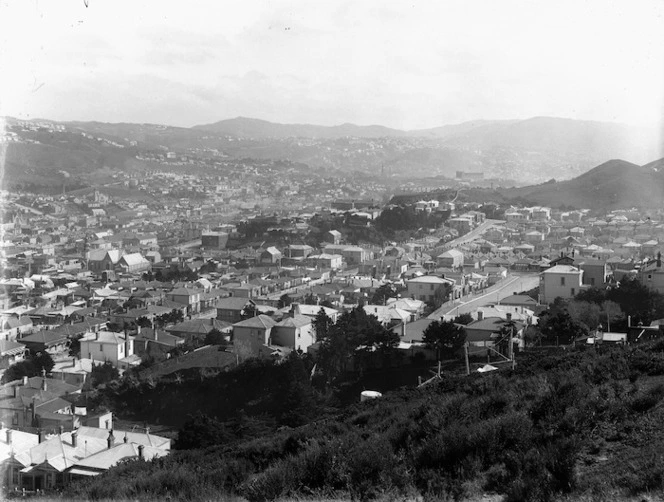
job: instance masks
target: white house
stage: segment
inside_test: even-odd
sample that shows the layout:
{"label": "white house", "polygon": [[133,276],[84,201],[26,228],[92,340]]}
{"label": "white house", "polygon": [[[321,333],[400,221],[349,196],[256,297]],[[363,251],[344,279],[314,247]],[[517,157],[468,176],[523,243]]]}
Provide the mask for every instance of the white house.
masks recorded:
{"label": "white house", "polygon": [[569,265],[556,265],[544,271],[540,275],[540,302],[544,304],[552,303],[556,297],[571,298],[578,294],[583,286],[583,271],[576,267]]}
{"label": "white house", "polygon": [[140,364],[141,358],[134,354],[134,338],[126,334],[107,331],[100,331],[95,333],[86,333],[80,340],[80,349],[81,357],[86,358],[99,363],[109,362],[118,369],[125,369]]}

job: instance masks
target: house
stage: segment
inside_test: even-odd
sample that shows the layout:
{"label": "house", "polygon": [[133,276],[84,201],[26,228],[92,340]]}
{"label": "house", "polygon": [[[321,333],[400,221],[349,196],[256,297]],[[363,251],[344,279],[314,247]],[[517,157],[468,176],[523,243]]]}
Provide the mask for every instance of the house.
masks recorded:
{"label": "house", "polygon": [[124,460],[137,459],[146,461],[166,455],[170,452],[170,439],[141,432],[114,430],[82,426],[76,430],[66,432],[60,429],[55,434],[47,435],[42,429],[29,437],[24,433],[8,429],[1,430],[2,440],[14,452],[7,459],[3,459],[2,465],[5,476],[4,482],[8,489],[27,490],[49,490],[61,488],[75,480],[97,475]]}
{"label": "house", "polygon": [[0,369],[5,369],[14,364],[23,360],[25,355],[26,347],[23,343],[19,343],[15,341],[7,340],[0,340]]}
{"label": "house", "polygon": [[319,255],[313,255],[309,257],[309,260],[318,267],[326,269],[330,269],[334,270],[342,268],[343,260],[342,255],[336,254],[330,254],[324,253]]}
{"label": "house", "polygon": [[558,297],[567,298],[573,298],[583,288],[583,270],[570,265],[556,265],[540,273],[540,302],[546,304],[552,303]]}
{"label": "house", "polygon": [[121,250],[96,250],[89,253],[88,262],[88,270],[94,273],[99,274],[104,271],[114,270],[116,265],[120,260],[123,254]]}
{"label": "house", "polygon": [[370,251],[358,246],[347,246],[349,247],[344,247],[341,253],[344,258],[349,265],[356,265],[364,262],[373,258],[373,253]]}
{"label": "house", "polygon": [[609,277],[608,267],[606,261],[588,258],[585,258],[579,261],[578,266],[583,272],[583,284],[588,286],[602,288],[607,284]]}
{"label": "house", "polygon": [[339,231],[335,230],[330,230],[324,234],[323,239],[326,243],[327,242],[334,244],[340,244],[341,240],[341,234]]}
{"label": "house", "polygon": [[200,310],[201,291],[199,289],[189,288],[178,288],[166,293],[167,300],[182,305],[186,306],[187,314],[198,313]]}
{"label": "house", "polygon": [[659,293],[664,294],[664,270],[662,267],[661,253],[658,253],[656,259],[649,262],[639,269],[637,277],[641,283],[645,285],[650,289]]}
{"label": "house", "polygon": [[313,253],[313,248],[308,245],[297,245],[293,244],[288,246],[285,250],[284,254],[287,258],[296,259],[302,259],[306,258]]}
{"label": "house", "polygon": [[287,347],[296,350],[306,351],[315,341],[315,335],[311,318],[300,314],[296,314],[285,318],[274,326],[271,333],[272,339],[272,344]]}
{"label": "house", "polygon": [[333,323],[336,323],[339,315],[339,311],[331,308],[315,305],[300,304],[294,303],[290,307],[289,311],[291,315],[297,315],[297,314],[309,317],[313,319],[323,310],[326,315],[331,319]]}
{"label": "house", "polygon": [[80,351],[81,357],[87,358],[99,363],[109,362],[115,367],[119,369],[126,369],[133,366],[137,366],[141,361],[140,357],[134,354],[134,338],[130,335],[106,331],[100,331],[95,333],[86,333],[80,340]]}
{"label": "house", "polygon": [[453,269],[463,267],[464,263],[464,256],[462,252],[455,249],[451,249],[437,256],[437,266],[442,267]]}
{"label": "house", "polygon": [[44,351],[50,354],[56,354],[66,351],[69,345],[69,339],[68,335],[60,330],[43,330],[20,339],[20,343],[24,344],[29,351],[33,354]]}
{"label": "house", "polygon": [[231,323],[236,323],[242,320],[245,312],[247,308],[255,307],[256,306],[255,302],[248,298],[244,297],[229,297],[220,299],[216,304],[217,314],[216,319]]}
{"label": "house", "polygon": [[525,326],[525,323],[518,321],[512,321],[511,316],[507,313],[507,318],[497,317],[490,317],[486,318],[478,312],[478,319],[465,326],[466,336],[466,340],[469,345],[469,354],[482,356],[490,354],[489,348],[494,348],[501,340],[505,338],[505,332],[510,329],[513,330],[511,336],[513,342],[517,339],[522,339]]}
{"label": "house", "polygon": [[432,275],[426,275],[407,280],[406,283],[408,295],[412,298],[425,302],[433,302],[437,291],[441,288],[453,288],[455,284],[455,280],[447,279]]}
{"label": "house", "polygon": [[258,356],[261,350],[262,346],[272,344],[271,334],[274,327],[277,323],[270,317],[262,314],[233,324],[233,338],[234,350],[240,358],[245,359]]}
{"label": "house", "polygon": [[282,257],[282,253],[274,246],[270,246],[261,253],[260,258],[260,263],[267,264],[277,264],[281,262]]}

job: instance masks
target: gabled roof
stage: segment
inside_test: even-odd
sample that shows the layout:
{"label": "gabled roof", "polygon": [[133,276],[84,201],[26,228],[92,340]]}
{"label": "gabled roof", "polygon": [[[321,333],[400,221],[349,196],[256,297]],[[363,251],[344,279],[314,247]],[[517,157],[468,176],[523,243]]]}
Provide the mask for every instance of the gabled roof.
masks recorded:
{"label": "gabled roof", "polygon": [[232,325],[235,327],[244,327],[251,328],[268,329],[274,327],[277,323],[270,317],[261,314],[257,316],[241,321]]}
{"label": "gabled roof", "polygon": [[141,265],[143,264],[150,263],[139,253],[129,253],[131,254],[126,254],[119,260],[125,262],[129,266]]}
{"label": "gabled roof", "polygon": [[556,265],[547,269],[542,272],[544,274],[569,273],[580,273],[581,271],[577,268],[573,266],[569,265]]}
{"label": "gabled roof", "polygon": [[312,318],[310,317],[298,314],[293,317],[287,317],[280,322],[275,326],[282,327],[291,327],[298,328],[306,326],[312,324]]}

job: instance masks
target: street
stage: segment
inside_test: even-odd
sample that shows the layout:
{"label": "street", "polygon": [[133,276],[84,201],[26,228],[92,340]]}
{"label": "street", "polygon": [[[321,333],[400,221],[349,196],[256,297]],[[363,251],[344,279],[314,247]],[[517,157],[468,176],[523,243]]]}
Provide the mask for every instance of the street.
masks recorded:
{"label": "street", "polygon": [[501,300],[516,293],[534,288],[539,285],[539,274],[526,274],[522,275],[513,275],[504,280],[500,283],[493,286],[478,296],[473,294],[465,296],[453,302],[448,302],[428,316],[429,319],[440,319],[443,315],[450,314],[459,315],[465,313],[469,313],[479,307],[493,303],[497,303]]}

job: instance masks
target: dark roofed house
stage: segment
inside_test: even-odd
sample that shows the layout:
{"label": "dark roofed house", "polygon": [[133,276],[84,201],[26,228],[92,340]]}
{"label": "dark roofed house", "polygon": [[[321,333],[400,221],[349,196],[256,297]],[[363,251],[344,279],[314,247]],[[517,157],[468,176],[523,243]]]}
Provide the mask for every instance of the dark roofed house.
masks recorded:
{"label": "dark roofed house", "polygon": [[232,323],[236,323],[241,321],[243,317],[243,313],[248,306],[253,306],[254,308],[256,304],[250,299],[245,297],[230,297],[221,299],[216,303],[217,315],[217,319],[221,321]]}
{"label": "dark roofed house", "polygon": [[52,354],[59,353],[67,349],[69,342],[67,334],[60,330],[43,330],[20,339],[20,343],[24,344],[33,354],[44,351]]}
{"label": "dark roofed house", "polygon": [[272,329],[277,323],[270,317],[262,314],[233,324],[233,340],[236,354],[243,359],[253,357],[257,357],[260,353],[262,346],[271,344],[271,335]]}

